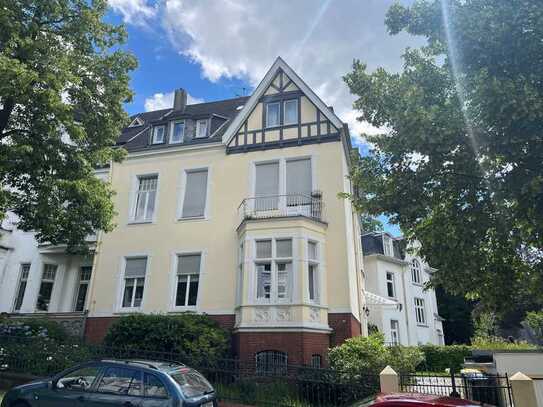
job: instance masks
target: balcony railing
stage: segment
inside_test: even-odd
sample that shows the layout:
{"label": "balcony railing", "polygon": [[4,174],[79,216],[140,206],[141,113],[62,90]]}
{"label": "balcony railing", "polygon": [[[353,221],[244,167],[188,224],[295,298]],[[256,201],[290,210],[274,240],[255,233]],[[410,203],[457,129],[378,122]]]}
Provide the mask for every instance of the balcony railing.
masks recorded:
{"label": "balcony railing", "polygon": [[313,193],[312,195],[296,194],[279,195],[254,197],[244,199],[238,208],[239,217],[241,221],[253,219],[264,219],[302,216],[314,219],[319,221],[323,221],[323,215],[324,205],[322,201],[322,195],[319,193]]}

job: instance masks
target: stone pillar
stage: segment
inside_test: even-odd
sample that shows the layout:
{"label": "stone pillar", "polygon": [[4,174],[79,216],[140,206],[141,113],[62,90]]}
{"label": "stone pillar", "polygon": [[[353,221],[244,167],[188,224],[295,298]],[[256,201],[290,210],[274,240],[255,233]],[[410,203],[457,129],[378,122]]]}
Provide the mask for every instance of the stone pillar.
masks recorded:
{"label": "stone pillar", "polygon": [[538,407],[534,383],[532,379],[521,372],[516,372],[510,379],[512,390],[514,403],[515,407]]}
{"label": "stone pillar", "polygon": [[380,373],[380,385],[382,393],[395,393],[399,392],[399,376],[390,366],[386,366]]}

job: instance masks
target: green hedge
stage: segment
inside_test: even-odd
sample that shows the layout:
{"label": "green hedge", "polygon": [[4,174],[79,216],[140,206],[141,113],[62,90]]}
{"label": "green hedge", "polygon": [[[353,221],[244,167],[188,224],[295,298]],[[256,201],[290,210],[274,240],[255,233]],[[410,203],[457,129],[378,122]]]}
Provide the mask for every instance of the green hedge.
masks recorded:
{"label": "green hedge", "polygon": [[170,352],[182,355],[188,363],[212,362],[217,359],[227,357],[230,346],[230,335],[208,316],[191,313],[187,313],[174,316],[156,314],[152,315],[138,314],[122,317],[115,322],[110,328],[104,339],[104,344],[109,347],[160,352]]}
{"label": "green hedge", "polygon": [[471,347],[467,345],[450,345],[446,346],[428,345],[422,345],[418,347],[424,354],[425,361],[418,366],[418,370],[423,370],[433,372],[443,372],[447,369],[452,369],[457,372],[461,369],[465,358],[471,355]]}
{"label": "green hedge", "polygon": [[50,339],[59,342],[65,342],[69,337],[63,327],[55,321],[44,318],[14,318],[0,317],[0,336],[23,337],[33,338],[33,337]]}

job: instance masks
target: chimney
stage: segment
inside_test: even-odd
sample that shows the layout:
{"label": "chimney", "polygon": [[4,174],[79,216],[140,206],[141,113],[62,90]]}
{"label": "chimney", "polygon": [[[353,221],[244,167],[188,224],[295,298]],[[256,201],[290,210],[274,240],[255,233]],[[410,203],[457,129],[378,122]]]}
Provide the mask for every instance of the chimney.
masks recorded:
{"label": "chimney", "polygon": [[173,110],[176,111],[182,111],[185,109],[187,102],[187,92],[182,88],[180,88],[175,90],[174,97]]}

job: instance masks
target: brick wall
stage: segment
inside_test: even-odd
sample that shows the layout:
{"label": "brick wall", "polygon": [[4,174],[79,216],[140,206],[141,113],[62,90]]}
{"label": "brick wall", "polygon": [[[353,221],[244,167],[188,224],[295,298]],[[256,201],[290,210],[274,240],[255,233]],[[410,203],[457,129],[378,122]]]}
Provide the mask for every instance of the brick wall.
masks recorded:
{"label": "brick wall", "polygon": [[328,315],[328,322],[333,331],[330,338],[330,347],[338,346],[344,343],[346,339],[356,336],[361,336],[361,324],[351,313],[332,313]]}
{"label": "brick wall", "polygon": [[239,332],[234,335],[234,347],[236,355],[242,360],[251,362],[254,361],[255,354],[262,351],[273,350],[287,353],[288,357],[288,363],[298,365],[310,363],[312,355],[316,354],[321,355],[324,364],[329,346],[329,334],[323,333],[301,332]]}

